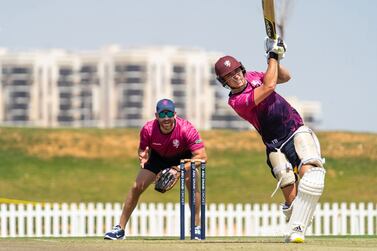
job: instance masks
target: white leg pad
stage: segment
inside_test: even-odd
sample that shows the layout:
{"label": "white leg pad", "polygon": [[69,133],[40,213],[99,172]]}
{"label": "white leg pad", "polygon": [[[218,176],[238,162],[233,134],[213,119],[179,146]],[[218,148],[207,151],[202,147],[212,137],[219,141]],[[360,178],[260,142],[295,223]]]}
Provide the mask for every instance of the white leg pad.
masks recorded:
{"label": "white leg pad", "polygon": [[279,151],[277,152],[271,152],[269,155],[269,159],[273,168],[273,172],[276,178],[280,183],[280,187],[282,188],[288,185],[295,183],[295,177],[292,166],[288,161],[285,155]]}
{"label": "white leg pad", "polygon": [[299,168],[300,169],[302,165],[308,164],[312,164],[318,167],[323,167],[324,160],[322,160],[320,147],[318,139],[314,132],[310,129],[304,126],[303,126],[298,129],[296,134],[294,137],[294,143],[297,154],[301,161]]}
{"label": "white leg pad", "polygon": [[298,189],[298,193],[294,201],[292,213],[288,226],[290,234],[293,232],[300,232],[300,231],[304,234],[309,223],[313,216],[318,201],[323,192],[325,176],[326,170],[320,167],[312,167],[304,174],[299,183]]}
{"label": "white leg pad", "polygon": [[277,185],[271,196],[272,198],[274,194],[275,194],[279,187],[283,188],[294,183],[295,183],[296,179],[292,166],[288,161],[285,155],[278,150],[277,152],[272,152],[269,154],[269,158],[270,162],[273,167],[273,172],[275,176],[278,181]]}

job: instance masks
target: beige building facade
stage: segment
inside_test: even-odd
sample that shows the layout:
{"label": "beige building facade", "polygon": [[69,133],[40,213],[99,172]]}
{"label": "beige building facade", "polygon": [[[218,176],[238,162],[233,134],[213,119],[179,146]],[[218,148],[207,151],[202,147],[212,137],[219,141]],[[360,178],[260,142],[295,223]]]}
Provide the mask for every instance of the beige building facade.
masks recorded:
{"label": "beige building facade", "polygon": [[[126,127],[140,127],[148,120],[154,118],[155,104],[160,98],[170,98],[175,101],[178,115],[189,120],[198,128],[202,130],[217,128],[248,129],[249,125],[238,118],[226,104],[224,92],[216,80],[213,67],[214,61],[223,54],[196,49],[165,46],[122,49],[118,46],[113,45],[94,51],[71,52],[62,50],[47,50],[28,52],[10,52],[4,49],[0,49],[0,124],[4,126],[55,127],[96,127],[103,128]],[[293,104],[308,122],[316,124],[321,111],[319,102],[301,102],[296,99],[292,99]]]}

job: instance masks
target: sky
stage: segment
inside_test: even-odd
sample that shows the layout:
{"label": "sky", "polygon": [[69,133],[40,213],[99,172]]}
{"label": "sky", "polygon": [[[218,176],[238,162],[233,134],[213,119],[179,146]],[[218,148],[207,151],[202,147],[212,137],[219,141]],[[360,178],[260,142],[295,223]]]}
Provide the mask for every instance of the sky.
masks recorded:
{"label": "sky", "polygon": [[[96,50],[110,44],[118,44],[124,48],[139,46],[168,45],[200,48],[235,56],[250,70],[266,71],[266,59],[264,55],[264,41],[265,35],[261,0],[94,0],[0,0],[0,47],[6,48],[12,51],[21,51],[37,49],[62,48],[70,50]],[[377,79],[375,74],[377,70],[377,0],[291,0],[291,8],[286,24],[285,40],[288,48],[285,59],[280,62],[291,71],[292,78],[288,83],[278,86],[276,91],[285,97],[294,96],[306,101],[319,101],[322,106],[321,124],[319,129],[333,131],[338,130],[377,133]]]}

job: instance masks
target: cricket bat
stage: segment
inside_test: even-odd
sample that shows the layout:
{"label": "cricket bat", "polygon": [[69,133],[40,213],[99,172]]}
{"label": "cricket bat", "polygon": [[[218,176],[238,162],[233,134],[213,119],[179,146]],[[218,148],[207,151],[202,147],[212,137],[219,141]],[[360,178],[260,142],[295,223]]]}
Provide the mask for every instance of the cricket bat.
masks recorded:
{"label": "cricket bat", "polygon": [[262,5],[264,17],[265,27],[267,36],[272,39],[276,39],[277,37],[275,19],[275,13],[274,0],[262,0]]}

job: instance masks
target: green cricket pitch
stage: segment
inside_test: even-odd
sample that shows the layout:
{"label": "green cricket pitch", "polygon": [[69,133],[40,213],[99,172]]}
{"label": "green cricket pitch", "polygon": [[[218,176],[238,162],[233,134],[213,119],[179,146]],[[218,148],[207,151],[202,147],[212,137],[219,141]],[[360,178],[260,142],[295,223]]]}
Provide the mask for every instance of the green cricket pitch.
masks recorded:
{"label": "green cricket pitch", "polygon": [[334,237],[307,237],[305,243],[301,244],[286,244],[281,237],[232,237],[214,238],[210,237],[203,241],[179,240],[176,238],[161,238],[145,237],[131,238],[121,241],[112,241],[104,240],[100,237],[96,238],[91,237],[89,238],[0,238],[0,250],[10,250],[14,251],[27,250],[52,250],[56,251],[65,250],[109,250],[150,251],[154,250],[159,251],[184,251],[182,250],[193,251],[202,250],[208,251],[243,250],[265,250],[270,251],[283,250],[310,250],[314,251],[323,250],[376,250],[377,244],[377,240],[376,236],[350,236]]}

